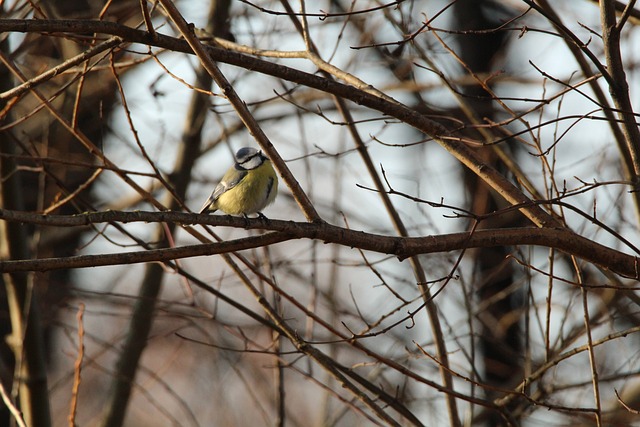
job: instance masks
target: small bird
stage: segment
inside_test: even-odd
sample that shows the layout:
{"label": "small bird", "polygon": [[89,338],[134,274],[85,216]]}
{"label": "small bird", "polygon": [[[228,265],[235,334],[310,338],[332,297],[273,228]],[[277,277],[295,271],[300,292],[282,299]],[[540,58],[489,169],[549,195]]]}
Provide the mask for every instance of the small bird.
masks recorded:
{"label": "small bird", "polygon": [[246,218],[248,214],[257,213],[259,217],[266,218],[260,211],[275,200],[277,192],[278,179],[270,160],[260,151],[250,147],[242,147],[235,155],[235,164],[225,174],[201,209],[199,213],[212,212],[219,210],[231,215],[242,215]]}

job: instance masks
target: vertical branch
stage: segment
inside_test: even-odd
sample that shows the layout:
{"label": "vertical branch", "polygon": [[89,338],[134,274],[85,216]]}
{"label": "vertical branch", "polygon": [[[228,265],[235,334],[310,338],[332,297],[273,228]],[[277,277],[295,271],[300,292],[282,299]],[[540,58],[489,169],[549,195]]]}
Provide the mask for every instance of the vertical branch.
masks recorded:
{"label": "vertical branch", "polygon": [[84,357],[84,326],[83,317],[85,308],[84,304],[80,303],[77,315],[78,327],[78,353],[74,369],[74,378],[71,398],[70,407],[70,412],[68,418],[70,427],[74,427],[76,424],[75,419],[77,411],[78,398],[81,379],[82,364]]}
{"label": "vertical branch", "polygon": [[[608,99],[605,94],[597,79],[589,79],[589,85],[594,94],[598,104],[602,106],[602,112],[610,129],[618,148],[621,158],[623,176],[630,181],[634,181],[636,176],[634,159],[632,159],[631,152],[628,148],[626,134],[622,130]],[[593,76],[592,65],[598,66],[601,64],[593,64],[586,58],[582,49],[586,49],[578,41],[576,36],[563,24],[561,19],[547,0],[536,0],[537,4],[529,0],[526,0],[529,5],[537,10],[546,17],[563,36],[563,39],[577,62],[584,76],[589,77]],[[640,192],[635,191],[631,193],[634,201],[636,218],[640,221]]]}
{"label": "vertical branch", "polygon": [[577,277],[577,282],[580,287],[582,299],[583,315],[585,331],[587,339],[587,348],[591,372],[592,386],[596,410],[595,414],[596,424],[599,427],[602,425],[602,407],[599,386],[598,372],[594,350],[594,345],[592,337],[591,324],[588,306],[588,290],[584,285],[584,283],[581,270],[576,258],[572,255],[571,260],[572,264]]}
{"label": "vertical branch", "polygon": [[[153,321],[156,300],[161,290],[165,268],[159,263],[147,264],[138,297],[134,308],[129,330],[119,359],[117,363],[103,425],[107,427],[114,427],[122,425],[130,399],[133,383],[143,351],[146,345]],[[180,208],[190,182],[192,168],[199,154],[202,132],[208,110],[208,95],[194,90],[192,97],[173,171],[169,178],[168,184],[173,187],[173,192],[163,204],[171,209]],[[211,0],[207,31],[216,35],[226,23],[231,0]],[[172,235],[175,229],[175,224],[158,224],[152,240],[161,242],[159,247],[169,247],[170,241],[166,235]],[[208,89],[211,85],[211,78],[201,66],[196,73],[197,82],[196,87]],[[150,25],[152,21],[148,20],[146,24]]]}
{"label": "vertical branch", "polygon": [[[360,135],[352,115],[345,100],[335,95],[333,99],[338,111],[342,116],[359,154],[371,178],[397,233],[403,237],[408,237],[409,233],[392,201]],[[430,292],[426,275],[418,256],[409,257],[411,267],[425,305],[439,360],[439,369],[443,384],[448,390],[454,391],[454,385],[448,358],[448,354],[436,304]],[[308,29],[308,24],[305,17],[304,2],[302,2],[302,18],[300,23],[287,0],[281,0],[283,5],[294,25],[301,34],[304,40],[310,57],[314,58],[314,63],[323,62],[317,48],[311,39]],[[455,396],[448,392],[445,398],[451,425],[457,427],[461,425]],[[327,79],[333,79],[332,75],[326,71],[321,71]]]}
{"label": "vertical branch", "polygon": [[[32,274],[19,273],[4,274],[2,278],[6,289],[12,330],[9,340],[16,362],[15,379],[17,383],[21,409],[26,423],[30,426],[51,426],[44,351],[44,337],[40,319],[38,298],[34,286]],[[23,186],[13,158],[15,145],[4,136],[0,136],[0,153],[8,156],[0,156],[0,209],[24,210],[22,199]],[[0,225],[0,259],[27,259],[31,258],[27,245],[29,241],[25,225],[2,221]]]}
{"label": "vertical branch", "polygon": [[[523,375],[522,357],[523,345],[521,324],[523,311],[520,298],[515,297],[514,280],[515,270],[507,257],[513,249],[504,245],[473,252],[474,274],[473,281],[479,304],[482,308],[478,313],[478,347],[484,369],[483,378],[488,384],[501,389],[510,389]],[[503,8],[497,3],[485,0],[461,0],[453,6],[458,28],[464,33],[457,36],[458,50],[451,52],[469,75],[473,76],[474,84],[465,86],[460,90],[466,97],[464,103],[466,116],[473,122],[480,122],[477,117],[492,122],[496,116],[496,105],[502,106],[508,114],[515,115],[501,100],[494,95],[490,80],[484,81],[477,75],[489,75],[496,70],[495,60],[505,48],[507,41],[507,32],[494,29],[500,25],[494,8]],[[500,209],[504,204],[484,181],[480,180],[477,175],[465,169],[465,184],[470,205],[468,209],[478,215],[484,215]],[[489,165],[506,174],[507,168],[502,158],[512,156],[511,144],[500,148],[504,156],[499,156],[492,146],[475,148],[475,152]],[[522,217],[516,213],[500,215],[469,227],[488,228],[504,228],[522,225]],[[500,413],[494,411],[483,415],[487,417],[486,425],[505,425]],[[502,395],[494,390],[486,390],[492,400]],[[506,14],[512,12],[506,8],[499,12]]]}
{"label": "vertical branch", "polygon": [[[274,343],[274,347],[275,369],[273,374],[275,379],[274,384],[275,399],[276,401],[275,408],[277,416],[275,424],[278,427],[283,427],[287,424],[286,401],[286,392],[285,373],[286,365],[283,361],[282,355],[283,345],[285,338],[278,329],[272,329],[272,339]],[[280,296],[274,292],[273,295],[273,306],[279,315],[284,315],[283,307],[281,303]]]}
{"label": "vertical branch", "polygon": [[620,36],[622,28],[617,25],[615,8],[613,0],[600,0],[601,19],[605,57],[608,71],[611,77],[608,82],[610,93],[622,124],[622,128],[628,151],[632,160],[634,176],[632,180],[637,187],[640,176],[640,130],[637,124],[629,94],[629,88],[620,49]]}
{"label": "vertical branch", "polygon": [[[36,427],[40,426],[47,427],[51,425],[47,382],[43,331],[40,319],[38,299],[34,287],[32,274],[19,272],[10,274],[4,274],[2,278],[6,289],[12,331],[7,340],[14,353],[16,364],[14,377],[18,385],[20,406],[27,425]],[[28,240],[24,225],[2,221],[0,225],[0,259],[29,259]],[[21,210],[24,208],[14,206],[14,202],[20,199],[19,194],[22,190],[19,177],[15,170],[15,165],[10,157],[1,156],[0,161],[1,192],[0,199],[0,208]],[[7,148],[6,139],[2,138],[0,144]],[[0,149],[6,155],[7,151]]]}
{"label": "vertical branch", "polygon": [[[25,423],[31,427],[47,427],[51,425],[44,345],[44,334],[40,318],[40,308],[32,274],[24,273],[3,274],[1,279],[6,289],[11,325],[11,335],[7,337],[14,354],[16,363],[14,378],[18,386],[19,400]],[[24,191],[23,183],[14,158],[16,154],[16,146],[9,136],[7,132],[0,132],[0,209],[25,210],[23,197]],[[0,259],[30,259],[31,255],[28,246],[30,241],[25,224],[0,221]],[[0,74],[0,90],[7,90],[11,81],[8,71],[5,67]],[[0,43],[0,50],[6,51],[6,40]],[[0,101],[0,110],[4,107],[5,101]]]}

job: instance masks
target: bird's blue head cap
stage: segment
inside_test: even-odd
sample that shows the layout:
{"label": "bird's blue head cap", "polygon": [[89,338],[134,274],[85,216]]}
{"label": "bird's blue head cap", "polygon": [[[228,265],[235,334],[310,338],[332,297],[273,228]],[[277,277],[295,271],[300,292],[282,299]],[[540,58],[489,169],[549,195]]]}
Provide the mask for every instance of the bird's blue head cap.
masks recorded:
{"label": "bird's blue head cap", "polygon": [[243,147],[236,152],[235,157],[236,162],[236,166],[243,169],[248,170],[254,169],[262,165],[267,158],[262,154],[262,152],[251,147]]}

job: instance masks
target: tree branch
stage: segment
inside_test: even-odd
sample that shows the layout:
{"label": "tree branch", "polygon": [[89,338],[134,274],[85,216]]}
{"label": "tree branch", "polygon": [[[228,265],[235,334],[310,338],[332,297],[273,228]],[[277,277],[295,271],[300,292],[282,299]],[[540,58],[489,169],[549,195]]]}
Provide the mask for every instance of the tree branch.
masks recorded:
{"label": "tree branch", "polygon": [[632,160],[634,169],[634,185],[638,185],[638,181],[640,174],[640,134],[630,97],[629,88],[620,49],[620,37],[622,28],[617,25],[614,2],[610,0],[602,0],[600,4],[602,30],[603,34],[604,51],[607,65],[611,78],[609,85],[609,91],[621,121],[628,152]]}
{"label": "tree branch", "polygon": [[178,212],[125,212],[113,211],[89,213],[68,216],[60,215],[43,215],[5,210],[0,210],[0,220],[52,226],[84,226],[90,224],[116,222],[175,222],[181,224],[195,224],[265,230],[276,232],[258,236],[222,242],[168,249],[162,249],[103,255],[88,255],[37,260],[16,260],[0,262],[0,272],[25,271],[44,271],[53,269],[86,267],[160,261],[225,253],[264,246],[295,239],[314,239],[347,247],[394,255],[403,260],[413,255],[443,252],[473,248],[501,246],[530,245],[555,248],[593,263],[623,276],[636,279],[640,278],[639,258],[602,245],[563,228],[537,228],[533,227],[495,230],[490,229],[440,235],[417,237],[387,236],[344,228],[324,223],[313,223],[245,218],[217,215],[203,215]]}
{"label": "tree branch", "polygon": [[[458,138],[451,136],[449,129],[418,112],[398,102],[391,102],[376,95],[376,91],[370,91],[359,89],[288,67],[220,48],[199,44],[201,48],[206,51],[211,61],[226,63],[309,87],[347,99],[398,119],[419,130],[432,138],[494,189],[511,204],[523,204],[522,211],[536,226],[548,226],[559,227],[563,225],[539,206],[528,204],[530,200],[521,190],[495,169],[487,164]],[[47,32],[104,33],[120,36],[128,42],[135,42],[191,54],[193,53],[189,44],[183,40],[158,34],[151,34],[118,24],[101,21],[75,21],[63,20],[43,21],[51,25],[42,25],[42,21],[28,20],[0,20],[0,32],[10,31],[17,32]],[[266,150],[269,155],[271,150]]]}

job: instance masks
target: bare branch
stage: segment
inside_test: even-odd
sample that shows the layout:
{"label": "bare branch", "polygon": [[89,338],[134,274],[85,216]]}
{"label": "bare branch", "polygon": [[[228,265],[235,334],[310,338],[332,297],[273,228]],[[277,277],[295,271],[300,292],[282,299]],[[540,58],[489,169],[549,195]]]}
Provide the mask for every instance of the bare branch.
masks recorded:
{"label": "bare branch", "polygon": [[83,256],[46,260],[0,261],[0,271],[32,271],[65,268],[89,267],[93,261],[101,265],[109,265],[158,261],[231,252],[263,246],[294,239],[305,238],[376,252],[394,255],[402,259],[415,255],[469,248],[503,245],[537,245],[555,248],[589,261],[629,278],[640,278],[638,257],[619,252],[564,229],[548,228],[524,228],[489,230],[420,237],[390,237],[343,228],[324,223],[303,223],[288,221],[238,218],[227,216],[200,215],[176,212],[118,212],[114,211],[67,216],[40,215],[13,211],[0,210],[0,219],[30,223],[63,226],[75,226],[107,222],[174,222],[184,224],[202,224],[252,229],[262,229],[278,232],[230,241],[170,249],[164,249],[99,256]]}

